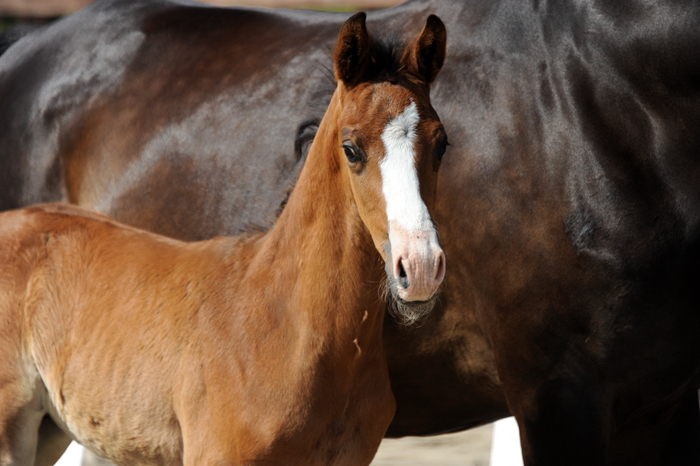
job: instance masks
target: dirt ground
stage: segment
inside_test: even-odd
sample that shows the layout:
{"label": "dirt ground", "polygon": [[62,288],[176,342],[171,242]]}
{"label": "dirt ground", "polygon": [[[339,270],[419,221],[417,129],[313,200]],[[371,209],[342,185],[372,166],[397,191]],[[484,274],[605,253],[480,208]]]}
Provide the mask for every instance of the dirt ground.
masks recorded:
{"label": "dirt ground", "polygon": [[490,462],[491,445],[493,425],[489,424],[481,427],[458,433],[429,437],[408,437],[400,439],[384,439],[371,466],[467,466],[488,466]]}

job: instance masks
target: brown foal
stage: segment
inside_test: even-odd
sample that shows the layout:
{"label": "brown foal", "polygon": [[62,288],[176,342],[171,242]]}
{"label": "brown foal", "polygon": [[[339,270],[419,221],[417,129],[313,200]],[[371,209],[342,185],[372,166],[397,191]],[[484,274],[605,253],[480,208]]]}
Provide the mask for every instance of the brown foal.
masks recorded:
{"label": "brown foal", "polygon": [[417,40],[405,47],[368,36],[364,14],[356,14],[343,25],[334,56],[338,84],[294,192],[275,227],[267,233],[187,244],[119,224],[103,216],[67,206],[47,204],[0,215],[0,465],[52,464],[71,437],[116,464],[254,465],[363,465],[371,461],[395,410],[380,336],[385,304],[379,297],[385,285],[391,291],[399,316],[410,322],[429,310],[445,271],[445,261],[427,208],[433,205],[439,164],[447,142],[441,123],[429,102],[429,87],[444,62],[446,34],[440,19],[431,15]]}

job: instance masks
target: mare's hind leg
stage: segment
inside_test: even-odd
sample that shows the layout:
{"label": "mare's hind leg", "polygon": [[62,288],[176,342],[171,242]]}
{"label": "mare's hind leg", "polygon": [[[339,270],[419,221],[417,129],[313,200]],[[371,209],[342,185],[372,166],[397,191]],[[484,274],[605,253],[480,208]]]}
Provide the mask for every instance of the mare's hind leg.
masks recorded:
{"label": "mare's hind leg", "polygon": [[35,466],[51,466],[55,464],[68,447],[72,439],[56,425],[54,421],[49,416],[45,416],[42,420],[39,430],[37,450],[35,462]]}

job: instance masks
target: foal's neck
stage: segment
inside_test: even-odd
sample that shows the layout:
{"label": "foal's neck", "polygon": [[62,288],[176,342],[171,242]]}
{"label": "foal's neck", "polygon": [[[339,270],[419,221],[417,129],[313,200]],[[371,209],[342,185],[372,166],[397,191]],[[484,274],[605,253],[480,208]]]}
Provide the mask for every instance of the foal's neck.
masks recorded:
{"label": "foal's neck", "polygon": [[308,155],[304,168],[284,210],[274,228],[263,238],[258,256],[267,258],[264,262],[272,261],[276,279],[281,281],[278,291],[289,294],[288,302],[292,312],[305,315],[310,321],[328,329],[333,328],[335,333],[346,331],[355,332],[359,320],[369,319],[382,322],[384,306],[379,290],[385,279],[383,262],[373,243],[371,236],[361,219],[356,206],[349,181],[339,158],[330,152],[339,150],[340,141],[335,123],[341,110],[337,93],[332,100]]}

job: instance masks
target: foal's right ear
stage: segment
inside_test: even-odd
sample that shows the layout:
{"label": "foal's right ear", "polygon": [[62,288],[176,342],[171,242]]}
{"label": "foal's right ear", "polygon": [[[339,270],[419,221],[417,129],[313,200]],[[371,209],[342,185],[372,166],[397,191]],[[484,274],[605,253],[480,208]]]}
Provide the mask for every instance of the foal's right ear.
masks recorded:
{"label": "foal's right ear", "polygon": [[342,81],[346,86],[350,88],[357,84],[363,75],[370,61],[370,55],[369,36],[366,26],[366,14],[363,12],[358,12],[347,20],[342,27],[337,42],[334,54],[334,59],[336,79]]}
{"label": "foal's right ear", "polygon": [[412,71],[425,80],[428,84],[432,83],[443,66],[446,54],[446,28],[440,18],[434,15],[430,15],[419,37],[409,52],[410,67]]}

